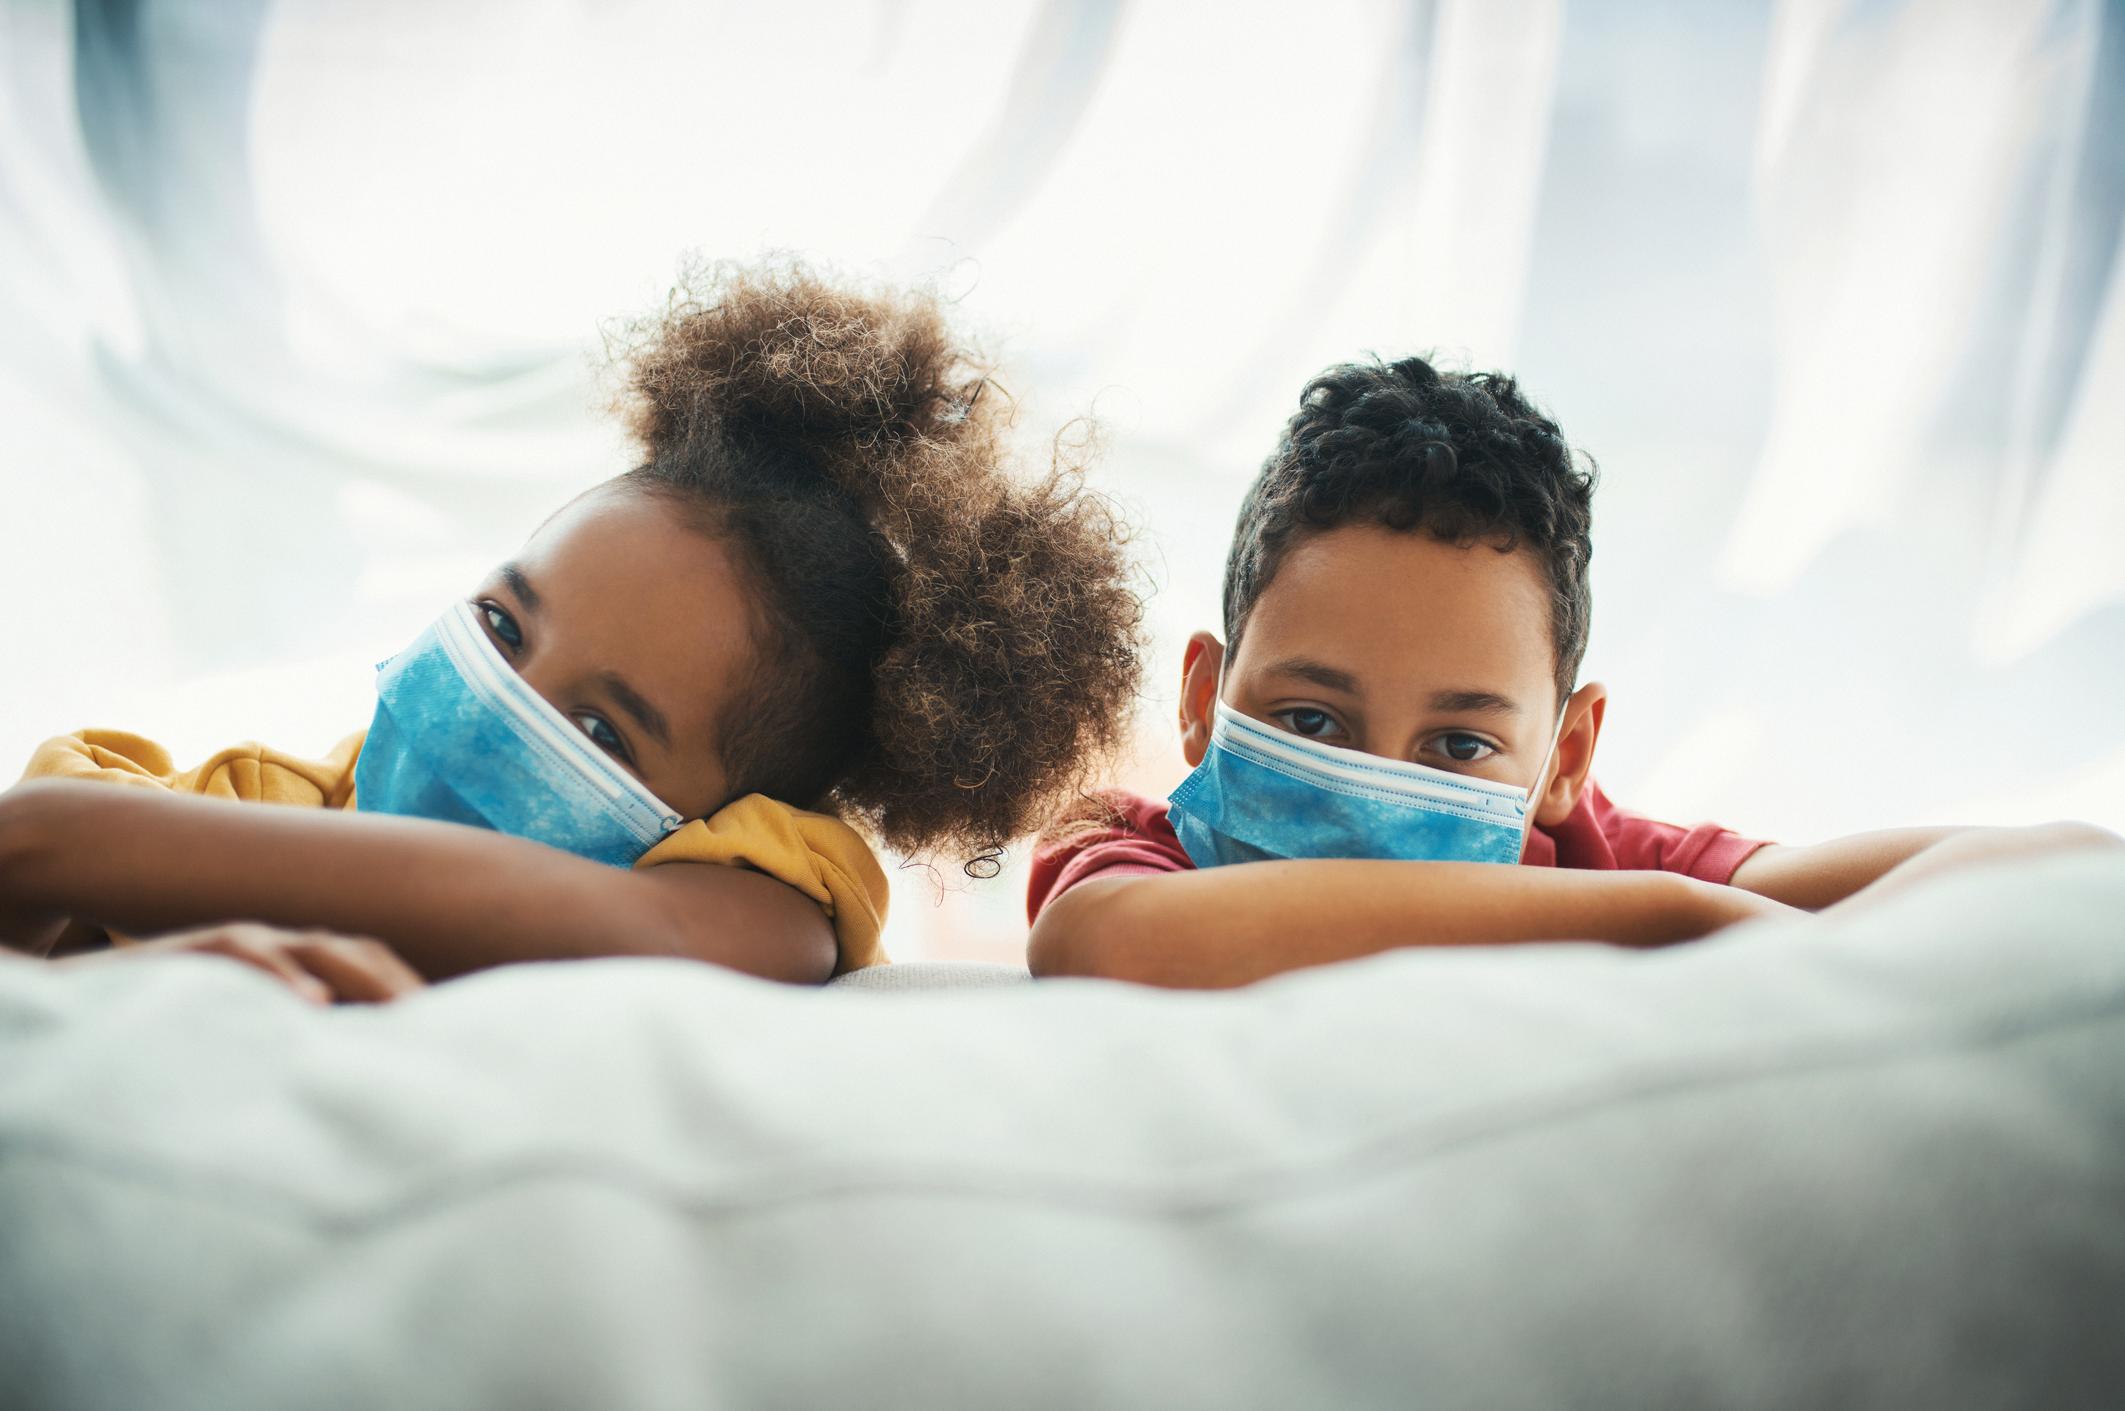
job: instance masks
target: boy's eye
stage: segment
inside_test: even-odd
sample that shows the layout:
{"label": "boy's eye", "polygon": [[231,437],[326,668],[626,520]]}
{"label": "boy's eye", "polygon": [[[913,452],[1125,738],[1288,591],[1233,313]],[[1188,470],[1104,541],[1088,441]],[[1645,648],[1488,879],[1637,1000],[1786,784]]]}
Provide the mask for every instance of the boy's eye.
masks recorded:
{"label": "boy's eye", "polygon": [[1459,763],[1475,763],[1498,753],[1492,745],[1476,736],[1461,732],[1451,732],[1438,738],[1435,745],[1450,759]]}
{"label": "boy's eye", "polygon": [[1340,732],[1334,717],[1324,710],[1313,708],[1298,708],[1277,713],[1275,719],[1292,733],[1307,738],[1328,738]]}
{"label": "boy's eye", "polygon": [[629,762],[625,743],[611,725],[599,716],[585,713],[570,717],[593,743],[623,762]]}
{"label": "boy's eye", "polygon": [[521,648],[523,642],[521,630],[509,613],[494,603],[483,602],[477,605],[494,635],[507,646],[513,650]]}

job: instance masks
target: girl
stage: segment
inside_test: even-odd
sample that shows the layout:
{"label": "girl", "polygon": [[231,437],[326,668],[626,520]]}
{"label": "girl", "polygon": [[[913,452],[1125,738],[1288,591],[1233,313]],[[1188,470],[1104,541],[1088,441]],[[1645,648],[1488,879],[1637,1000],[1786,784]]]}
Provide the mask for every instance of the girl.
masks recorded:
{"label": "girl", "polygon": [[[877,961],[887,881],[858,827],[901,853],[957,852],[975,872],[1061,800],[1119,737],[1138,675],[1137,616],[1116,519],[1063,465],[1025,484],[1004,474],[1009,402],[951,336],[933,298],[853,291],[792,265],[721,269],[685,280],[663,312],[632,329],[625,408],[642,463],[571,502],[381,672],[372,726],[315,762],[247,743],[182,772],[150,741],[97,729],[46,743],[0,806],[0,940],[40,954],[102,928],[138,933],[242,922],[164,944],[236,954],[316,993],[363,998],[505,962],[630,954],[693,956],[766,977],[809,984]],[[321,928],[383,943],[347,943],[286,928]],[[230,799],[306,808],[230,808]]]}

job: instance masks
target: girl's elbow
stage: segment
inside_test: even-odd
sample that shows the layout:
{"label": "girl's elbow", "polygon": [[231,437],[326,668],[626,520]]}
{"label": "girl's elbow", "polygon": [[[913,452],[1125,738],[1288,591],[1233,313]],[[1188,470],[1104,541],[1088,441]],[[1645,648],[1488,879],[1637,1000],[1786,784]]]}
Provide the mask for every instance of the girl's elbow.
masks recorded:
{"label": "girl's elbow", "polygon": [[799,986],[822,986],[836,974],[840,959],[839,939],[833,924],[817,906],[808,903],[806,908],[790,916],[787,924],[756,935],[761,944],[748,947],[735,967],[766,979]]}
{"label": "girl's elbow", "polygon": [[[700,873],[687,873],[677,866],[632,876],[648,878],[652,884],[640,897],[647,904],[638,924],[636,953],[697,959],[768,980],[801,985],[821,985],[834,976],[841,950],[835,924],[815,901],[772,877],[736,869],[708,871],[708,865]],[[695,889],[705,884],[718,884],[709,895]],[[669,879],[655,877],[662,870],[677,874]]]}
{"label": "girl's elbow", "polygon": [[815,924],[804,924],[786,932],[755,931],[741,935],[720,928],[704,934],[700,928],[681,924],[673,929],[662,945],[644,947],[641,953],[674,955],[724,967],[761,979],[801,986],[821,986],[834,976],[839,960],[839,946],[831,924],[822,915]]}

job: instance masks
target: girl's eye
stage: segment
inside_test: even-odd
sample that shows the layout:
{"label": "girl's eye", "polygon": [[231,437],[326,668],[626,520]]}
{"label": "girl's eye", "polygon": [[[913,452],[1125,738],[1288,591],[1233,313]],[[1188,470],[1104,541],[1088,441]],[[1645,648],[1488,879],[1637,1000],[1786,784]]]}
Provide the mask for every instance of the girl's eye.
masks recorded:
{"label": "girl's eye", "polygon": [[1494,755],[1497,749],[1477,736],[1460,732],[1452,732],[1437,738],[1437,748],[1450,759],[1459,763],[1475,763]]}
{"label": "girl's eye", "polygon": [[1290,732],[1305,738],[1325,738],[1340,732],[1333,717],[1326,711],[1314,708],[1298,708],[1278,713],[1275,718]]}
{"label": "girl's eye", "polygon": [[523,642],[521,630],[507,611],[490,602],[484,602],[477,605],[485,618],[489,628],[500,641],[513,650],[521,648]]}
{"label": "girl's eye", "polygon": [[629,762],[625,743],[611,725],[599,716],[588,714],[580,714],[571,718],[591,741],[623,762]]}

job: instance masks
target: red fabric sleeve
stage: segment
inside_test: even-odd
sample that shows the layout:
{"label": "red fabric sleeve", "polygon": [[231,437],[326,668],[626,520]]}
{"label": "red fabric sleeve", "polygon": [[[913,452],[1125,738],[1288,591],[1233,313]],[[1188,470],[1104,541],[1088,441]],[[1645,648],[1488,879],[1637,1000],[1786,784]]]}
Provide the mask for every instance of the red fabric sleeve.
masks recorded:
{"label": "red fabric sleeve", "polygon": [[1722,885],[1729,884],[1738,866],[1765,842],[1741,836],[1717,824],[1678,825],[1661,822],[1618,807],[1590,780],[1573,812],[1560,824],[1531,833],[1524,859],[1525,863],[1591,870],[1663,870]]}
{"label": "red fabric sleeve", "polygon": [[1108,791],[1099,798],[1111,810],[1112,818],[1050,836],[1035,847],[1028,884],[1027,911],[1029,924],[1051,900],[1074,886],[1096,876],[1137,875],[1190,870],[1194,867],[1167,818],[1165,802],[1119,791]]}
{"label": "red fabric sleeve", "polygon": [[1757,850],[1768,845],[1765,841],[1747,838],[1717,825],[1702,824],[1688,830],[1669,856],[1668,869],[1702,880],[1722,885],[1730,884],[1735,872],[1745,860]]}

